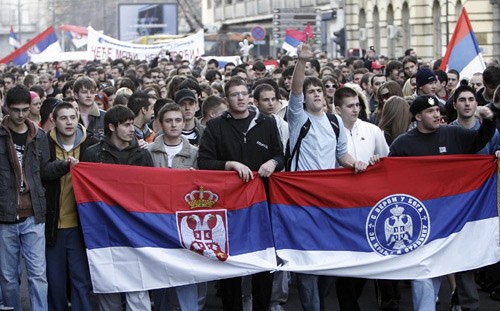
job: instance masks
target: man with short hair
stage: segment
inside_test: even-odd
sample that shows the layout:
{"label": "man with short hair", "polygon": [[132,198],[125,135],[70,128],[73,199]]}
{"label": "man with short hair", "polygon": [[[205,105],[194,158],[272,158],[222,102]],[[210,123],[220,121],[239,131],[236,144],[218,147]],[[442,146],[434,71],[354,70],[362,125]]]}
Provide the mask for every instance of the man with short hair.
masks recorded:
{"label": "man with short hair", "polygon": [[4,94],[5,94],[12,88],[16,85],[16,79],[15,75],[9,72],[5,73],[4,73],[2,77],[3,78],[4,86]]}
{"label": "man with short hair", "polygon": [[188,66],[179,66],[181,67],[177,68],[177,75],[187,77],[192,75],[191,70]]}
{"label": "man with short hair", "polygon": [[252,68],[254,72],[255,80],[258,80],[264,78],[266,75],[266,67],[264,63],[260,61],[258,61],[253,64]]}
{"label": "man with short hair", "polygon": [[377,155],[384,157],[388,154],[389,150],[382,131],[377,126],[365,121],[359,119],[360,106],[358,94],[354,90],[347,87],[337,89],[334,96],[335,111],[341,118],[348,135],[348,152],[355,159],[369,164],[372,156]]}
{"label": "man with short hair", "polygon": [[210,59],[207,63],[207,70],[218,70],[219,68],[219,62],[215,59]]}
{"label": "man with short hair", "polygon": [[99,76],[97,68],[94,66],[89,66],[86,71],[86,75],[90,78],[96,82],[96,84],[99,83]]}
{"label": "man with short hair", "polygon": [[210,95],[203,101],[202,108],[202,117],[201,124],[205,126],[208,121],[214,119],[219,116],[224,112],[227,111],[227,105],[221,97],[217,95]]}
{"label": "man with short hair", "polygon": [[231,75],[231,71],[237,66],[232,62],[229,62],[224,65],[224,74],[225,76],[230,75]]}
{"label": "man with short hair", "polygon": [[[457,119],[449,124],[460,126],[464,128],[478,130],[480,127],[480,120],[477,119],[475,115],[478,105],[475,95],[474,89],[468,85],[464,85],[457,88],[452,98],[453,100],[453,106],[457,113]],[[494,155],[496,151],[500,150],[500,132],[495,128],[495,133],[492,138],[484,148],[477,152],[479,154],[485,154]]]}
{"label": "man with short hair", "polygon": [[74,95],[79,107],[80,119],[79,121],[97,140],[104,136],[104,117],[106,113],[104,110],[100,110],[95,102],[95,98],[97,87],[95,81],[88,77],[83,76],[77,79],[74,84],[73,89]]}
{"label": "man with short hair", "polygon": [[[390,147],[390,151],[389,156],[419,156],[438,155],[461,154],[472,154],[477,152],[483,148],[493,136],[495,131],[494,115],[491,110],[486,107],[478,107],[477,111],[483,122],[478,130],[465,129],[457,126],[441,126],[441,115],[438,103],[438,99],[432,95],[422,95],[415,98],[409,109],[416,120],[417,126],[415,128],[397,138]],[[440,278],[434,278],[432,279],[424,279],[412,280],[413,309],[419,311],[435,310],[436,297],[439,291],[440,283]]]}
{"label": "man with short hair", "polygon": [[294,71],[294,67],[292,66],[284,69],[282,75],[282,79],[283,84],[280,83],[280,86],[284,88],[287,92],[290,92],[291,90],[292,80],[292,76]]}
{"label": "man with short hair", "polygon": [[266,116],[270,116],[274,118],[276,122],[283,146],[286,146],[289,136],[288,123],[281,117],[277,113],[281,107],[281,105],[278,99],[279,94],[276,94],[276,90],[273,86],[264,83],[257,86],[253,93],[254,103],[260,113]]}
{"label": "man with short hair", "polygon": [[354,83],[360,85],[361,85],[361,80],[366,71],[366,69],[365,68],[355,69],[352,75],[352,83]]}
{"label": "man with short hair", "polygon": [[448,93],[453,94],[453,92],[457,87],[460,79],[460,75],[458,71],[454,69],[451,69],[447,71],[448,81],[446,88],[448,92]]}
{"label": "man with short hair", "polygon": [[[289,132],[288,123],[280,116],[276,114],[281,106],[276,93],[276,89],[269,84],[263,83],[258,85],[253,92],[254,104],[262,115],[274,118],[281,138],[282,145],[286,147],[289,137]],[[271,311],[279,310],[283,310],[282,305],[286,304],[288,297],[289,289],[289,285],[291,278],[290,272],[284,271],[276,271],[273,276],[273,286],[271,298]]]}
{"label": "man with short hair", "polygon": [[133,111],[135,116],[134,121],[134,130],[137,140],[143,140],[148,143],[152,143],[155,137],[155,132],[149,128],[148,124],[151,120],[153,116],[153,108],[154,104],[150,100],[148,94],[143,92],[136,92],[128,99],[127,107]]}
{"label": "man with short hair", "polygon": [[153,78],[152,78],[150,74],[145,74],[139,79],[140,85],[140,89],[143,90],[149,87],[155,83]]}
{"label": "man with short hair", "polygon": [[[83,237],[79,224],[78,216],[70,171],[70,168],[76,166],[86,149],[98,141],[91,137],[87,137],[86,130],[78,121],[78,113],[74,106],[66,101],[55,107],[52,116],[55,126],[47,135],[49,145],[50,157],[49,161],[42,169],[42,177],[48,204],[46,222],[46,249],[48,292],[48,302],[50,310],[65,310],[67,306],[67,284],[71,284],[71,299],[72,309],[79,310],[91,310],[91,303],[90,299],[91,285],[90,275]],[[66,282],[69,274],[70,283]]]}
{"label": "man with short hair", "polygon": [[143,77],[144,75],[148,73],[148,65],[143,63],[136,67],[136,77],[139,79]]}
{"label": "man with short hair", "polygon": [[53,77],[49,74],[41,74],[39,78],[39,83],[45,92],[47,98],[55,97],[59,94],[61,94],[61,90],[53,87]]}
{"label": "man with short hair", "polygon": [[[336,112],[342,119],[347,135],[347,140],[348,152],[355,160],[367,163],[374,163],[378,158],[387,156],[389,151],[383,132],[375,125],[359,119],[360,105],[358,95],[354,90],[344,86],[336,91],[334,97],[334,101]],[[359,310],[360,308],[357,301],[361,295],[366,279],[362,278],[342,277],[338,277],[336,283],[336,288],[339,305],[341,310]]]}
{"label": "man with short hair", "polygon": [[412,48],[410,48],[406,50],[404,54],[406,56],[411,56],[415,58],[416,59],[417,59],[417,55],[416,51]]}
{"label": "man with short hair", "polygon": [[440,99],[445,102],[447,101],[449,97],[449,93],[447,87],[449,83],[448,76],[444,71],[440,70],[435,70],[434,73],[437,79],[436,90],[436,96]]}
{"label": "man with short hair", "polygon": [[[289,124],[290,136],[290,151],[294,150],[298,142],[302,127],[309,121],[310,125],[307,134],[301,139],[300,152],[294,153],[291,159],[291,171],[297,171],[331,169],[335,168],[338,161],[342,167],[354,168],[355,172],[360,172],[366,169],[367,163],[357,161],[348,153],[347,138],[342,120],[333,115],[331,121],[324,111],[325,102],[323,85],[317,77],[305,77],[305,70],[306,62],[313,56],[312,47],[305,42],[298,47],[298,60],[292,78],[292,86],[287,114],[287,120]],[[302,305],[305,310],[320,310],[320,298],[317,275],[297,273],[299,293]],[[338,129],[338,133],[333,129],[335,125]],[[336,120],[337,124],[332,124],[333,120]]]}
{"label": "man with short hair", "polygon": [[23,84],[27,87],[30,88],[35,85],[39,85],[39,78],[37,75],[33,74],[29,74],[25,76],[23,80]]}
{"label": "man with short hair", "polygon": [[[153,162],[150,153],[145,149],[140,148],[135,137],[133,122],[135,117],[134,113],[127,107],[119,105],[111,108],[104,116],[104,136],[99,143],[94,145],[87,149],[82,158],[82,162],[90,162],[129,165],[144,166],[153,166]],[[151,305],[148,291],[138,291],[125,293],[126,298],[127,310],[137,311],[142,310],[151,310]],[[114,293],[110,294],[100,294],[96,295],[98,299],[98,306],[100,311],[117,310],[121,310],[121,298],[119,293]]]}
{"label": "man with short hair", "polygon": [[320,66],[319,62],[314,58],[310,58],[306,63],[305,70],[305,74],[308,76],[313,76],[317,77],[319,76]]}
{"label": "man with short hair", "polygon": [[180,105],[184,114],[185,119],[185,123],[184,127],[182,131],[182,135],[189,140],[192,145],[197,146],[199,145],[200,138],[202,137],[205,128],[195,116],[196,112],[199,110],[199,106],[197,97],[191,90],[187,89],[183,89],[178,91],[175,95],[175,102]]}
{"label": "man with short hair", "polygon": [[[249,109],[249,95],[245,80],[233,76],[225,85],[225,100],[229,109],[219,117],[208,122],[207,127],[200,141],[198,163],[200,169],[217,170],[234,170],[245,183],[254,177],[252,171],[256,171],[262,177],[268,177],[275,171],[280,171],[284,166],[284,159],[282,146],[275,120]],[[263,272],[252,275],[252,298],[253,310],[269,310],[273,276],[268,272]],[[220,288],[224,310],[242,310],[242,300],[241,277],[220,280]]]}
{"label": "man with short hair", "polygon": [[111,69],[111,76],[114,83],[115,86],[117,82],[120,78],[124,77],[123,76],[123,68],[120,66],[113,66]]}
{"label": "man with short hair", "polygon": [[[151,155],[155,167],[182,169],[197,169],[197,162],[198,148],[190,144],[188,140],[182,136],[182,131],[185,121],[184,115],[179,105],[172,103],[168,103],[160,110],[159,115],[163,135],[158,136],[148,148]],[[155,310],[171,310],[174,304],[169,298],[169,293],[176,294],[179,305],[181,310],[198,310],[198,292],[197,283],[173,287],[166,289],[158,289],[153,291],[153,298]],[[201,286],[207,282],[199,283]]]}
{"label": "man with short hair", "polygon": [[500,84],[500,66],[496,65],[492,65],[487,67],[483,72],[482,76],[483,78],[483,83],[484,87],[478,90],[476,95],[478,102],[479,106],[490,104],[490,107],[497,117],[497,127],[500,131],[500,110],[494,108],[493,105],[494,100],[493,99],[494,93],[496,89]]}
{"label": "man with short hair", "polygon": [[475,73],[474,73],[469,82],[475,93],[477,93],[480,89],[484,87],[483,82],[483,74],[479,72]]}
{"label": "man with short hair", "polygon": [[0,129],[0,166],[2,170],[2,193],[0,197],[0,286],[3,296],[3,304],[12,308],[17,311],[21,311],[20,294],[20,270],[21,258],[24,258],[28,281],[29,299],[32,310],[48,310],[47,295],[48,287],[46,275],[45,236],[45,221],[46,211],[45,190],[42,185],[40,173],[41,169],[48,160],[48,148],[45,138],[45,133],[28,119],[31,97],[28,88],[23,85],[18,85],[10,88],[5,97],[8,113],[1,122]]}

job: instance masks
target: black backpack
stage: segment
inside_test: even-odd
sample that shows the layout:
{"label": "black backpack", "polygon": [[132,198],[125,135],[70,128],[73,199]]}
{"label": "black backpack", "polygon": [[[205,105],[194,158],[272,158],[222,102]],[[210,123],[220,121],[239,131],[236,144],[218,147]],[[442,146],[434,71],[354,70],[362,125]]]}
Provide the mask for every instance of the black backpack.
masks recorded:
{"label": "black backpack", "polygon": [[[288,139],[285,152],[285,171],[291,171],[292,161],[295,155],[296,168],[298,165],[299,157],[300,153],[300,149],[301,143],[303,139],[307,134],[311,126],[311,122],[309,118],[308,119],[301,128],[297,142],[292,152],[290,154],[290,142]],[[332,114],[326,113],[328,118],[338,141],[339,136],[340,134],[340,130],[338,120],[336,116]]]}

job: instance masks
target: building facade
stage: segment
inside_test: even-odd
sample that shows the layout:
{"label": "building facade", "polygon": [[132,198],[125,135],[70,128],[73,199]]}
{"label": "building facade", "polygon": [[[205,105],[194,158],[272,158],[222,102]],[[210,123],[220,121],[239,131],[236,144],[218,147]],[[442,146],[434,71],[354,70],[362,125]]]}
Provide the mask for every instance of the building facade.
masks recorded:
{"label": "building facade", "polygon": [[[318,0],[202,0],[203,25],[211,31],[228,32],[251,32],[253,27],[260,26],[266,29],[266,49],[263,48],[260,56],[272,55],[280,46],[278,41],[273,36],[273,8],[315,8],[321,10],[321,50],[326,51],[331,58],[337,56],[338,48],[334,41],[335,37],[333,33],[345,26],[347,42],[346,48],[367,48],[373,45],[380,54],[390,57],[400,57],[407,48],[414,48],[420,57],[425,61],[442,57],[446,51],[446,47],[453,33],[456,22],[463,6],[464,0],[353,0],[338,1]],[[494,57],[499,58],[500,48],[500,0],[468,0],[465,5],[479,44],[485,59]]]}

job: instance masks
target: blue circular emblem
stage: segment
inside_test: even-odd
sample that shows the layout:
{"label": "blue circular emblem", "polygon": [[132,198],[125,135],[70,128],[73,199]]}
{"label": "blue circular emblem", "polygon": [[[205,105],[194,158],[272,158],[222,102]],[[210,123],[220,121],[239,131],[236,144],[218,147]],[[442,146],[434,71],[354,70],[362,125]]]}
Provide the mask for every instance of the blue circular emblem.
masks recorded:
{"label": "blue circular emblem", "polygon": [[389,255],[400,255],[408,253],[423,245],[427,241],[430,231],[430,223],[429,214],[426,208],[422,202],[414,197],[404,194],[395,194],[386,197],[379,201],[371,210],[368,216],[366,224],[366,236],[369,244],[374,251],[384,256]]}

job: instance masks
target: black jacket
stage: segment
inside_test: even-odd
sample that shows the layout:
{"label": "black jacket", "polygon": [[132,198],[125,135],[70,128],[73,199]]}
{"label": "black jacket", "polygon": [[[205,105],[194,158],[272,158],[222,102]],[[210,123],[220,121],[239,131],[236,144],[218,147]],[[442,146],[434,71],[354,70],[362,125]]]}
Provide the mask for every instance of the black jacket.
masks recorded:
{"label": "black jacket", "polygon": [[136,140],[133,140],[131,145],[123,150],[121,151],[128,151],[129,154],[126,162],[120,162],[120,158],[116,154],[119,150],[112,144],[108,138],[103,138],[100,142],[88,148],[82,157],[82,162],[93,162],[100,163],[117,164],[141,166],[154,166],[150,153],[145,149],[139,148]]}
{"label": "black jacket", "polygon": [[261,165],[271,159],[276,160],[278,164],[275,171],[281,171],[284,166],[284,160],[283,149],[275,118],[265,116],[257,112],[248,129],[245,135],[236,127],[234,123],[239,121],[234,119],[229,112],[226,112],[219,117],[209,121],[200,142],[198,160],[198,165],[200,169],[211,170],[224,170],[227,161],[236,161],[246,165],[253,171],[258,171]]}

